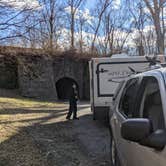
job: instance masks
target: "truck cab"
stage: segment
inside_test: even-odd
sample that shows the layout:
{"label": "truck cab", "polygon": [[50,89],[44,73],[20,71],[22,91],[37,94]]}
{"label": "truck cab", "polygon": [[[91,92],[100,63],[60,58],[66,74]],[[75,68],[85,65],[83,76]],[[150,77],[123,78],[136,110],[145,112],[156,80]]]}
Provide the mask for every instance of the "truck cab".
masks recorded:
{"label": "truck cab", "polygon": [[141,73],[130,77],[124,81],[115,96],[114,101],[110,109],[110,119],[109,117],[110,124],[111,154],[111,158],[112,166],[145,166],[149,165],[154,166],[165,166],[166,160],[166,101],[166,68],[160,68]]}

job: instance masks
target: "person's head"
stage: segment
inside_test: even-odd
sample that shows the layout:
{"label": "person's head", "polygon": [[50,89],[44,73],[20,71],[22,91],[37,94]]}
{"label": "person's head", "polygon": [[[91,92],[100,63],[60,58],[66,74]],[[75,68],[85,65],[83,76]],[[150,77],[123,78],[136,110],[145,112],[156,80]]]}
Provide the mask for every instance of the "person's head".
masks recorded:
{"label": "person's head", "polygon": [[76,89],[76,86],[73,82],[72,88],[75,89]]}

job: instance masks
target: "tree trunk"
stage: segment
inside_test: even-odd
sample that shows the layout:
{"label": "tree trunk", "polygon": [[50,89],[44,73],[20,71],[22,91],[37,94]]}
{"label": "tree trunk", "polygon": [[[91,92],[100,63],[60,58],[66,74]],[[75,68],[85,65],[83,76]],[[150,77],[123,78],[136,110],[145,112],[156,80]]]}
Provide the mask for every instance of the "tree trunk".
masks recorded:
{"label": "tree trunk", "polygon": [[153,18],[156,32],[157,38],[157,45],[158,53],[160,54],[164,54],[164,33],[163,35],[160,21],[160,12],[158,11],[154,13]]}
{"label": "tree trunk", "polygon": [[75,22],[74,18],[75,20],[75,14],[74,9],[75,11],[74,6],[74,1],[72,0],[71,3],[71,28],[70,26],[71,30],[70,28],[71,32],[71,49],[74,49],[74,32]]}
{"label": "tree trunk", "polygon": [[145,3],[150,12],[153,19],[154,24],[157,38],[156,43],[158,51],[158,54],[164,54],[164,35],[165,35],[164,31],[162,33],[162,28],[164,29],[164,27],[162,27],[161,26],[160,13],[163,6],[163,4],[162,0],[158,1],[157,0],[153,0],[153,5],[151,4],[149,0],[144,0]]}

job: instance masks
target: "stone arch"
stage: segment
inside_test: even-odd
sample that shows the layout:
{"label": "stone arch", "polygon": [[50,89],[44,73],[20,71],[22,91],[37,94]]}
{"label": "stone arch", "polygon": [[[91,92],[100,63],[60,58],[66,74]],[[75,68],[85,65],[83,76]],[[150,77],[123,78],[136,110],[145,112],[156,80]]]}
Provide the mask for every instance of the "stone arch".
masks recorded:
{"label": "stone arch", "polygon": [[69,98],[70,93],[73,83],[75,83],[77,87],[78,91],[79,89],[77,82],[73,79],[68,77],[64,77],[60,79],[56,82],[56,84],[57,96],[59,100],[68,100]]}

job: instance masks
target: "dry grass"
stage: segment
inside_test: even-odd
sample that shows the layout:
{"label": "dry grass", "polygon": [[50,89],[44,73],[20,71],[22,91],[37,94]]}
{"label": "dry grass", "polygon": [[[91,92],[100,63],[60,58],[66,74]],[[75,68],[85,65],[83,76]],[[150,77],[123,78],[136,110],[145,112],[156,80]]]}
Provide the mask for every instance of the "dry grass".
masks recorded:
{"label": "dry grass", "polygon": [[[66,106],[65,104],[61,103],[50,102],[44,101],[40,101],[24,98],[14,98],[4,97],[0,97],[0,105],[1,103],[0,107],[1,109],[6,108],[13,109],[11,108],[15,109],[20,108],[18,109],[23,108],[29,109],[33,108],[37,108],[44,107],[48,109],[53,108],[62,107]],[[0,110],[0,114],[1,112],[3,110]]]}
{"label": "dry grass", "polygon": [[[38,124],[53,123],[57,121],[57,115],[65,114],[66,109],[68,108],[67,104],[40,101],[36,101],[24,98],[16,98],[4,97],[0,97],[0,166],[38,166],[46,165],[45,163],[45,159],[40,152],[32,137],[29,137],[28,133],[26,129],[29,126],[33,126]],[[61,120],[63,119],[58,119]]]}

